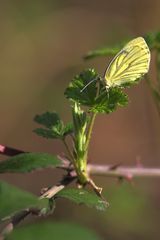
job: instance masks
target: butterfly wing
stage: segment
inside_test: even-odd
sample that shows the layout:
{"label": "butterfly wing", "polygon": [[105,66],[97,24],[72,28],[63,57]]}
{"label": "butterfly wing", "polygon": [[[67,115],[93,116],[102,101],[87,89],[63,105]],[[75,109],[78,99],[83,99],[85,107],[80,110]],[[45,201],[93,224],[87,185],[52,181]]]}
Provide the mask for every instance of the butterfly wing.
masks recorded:
{"label": "butterfly wing", "polygon": [[148,47],[145,41],[142,37],[137,37],[139,38],[134,39],[127,44],[125,46],[113,59],[109,65],[105,73],[106,86],[111,87],[121,86],[125,84],[128,84],[135,81],[141,77],[146,73],[147,73],[149,69],[150,59],[150,52]]}

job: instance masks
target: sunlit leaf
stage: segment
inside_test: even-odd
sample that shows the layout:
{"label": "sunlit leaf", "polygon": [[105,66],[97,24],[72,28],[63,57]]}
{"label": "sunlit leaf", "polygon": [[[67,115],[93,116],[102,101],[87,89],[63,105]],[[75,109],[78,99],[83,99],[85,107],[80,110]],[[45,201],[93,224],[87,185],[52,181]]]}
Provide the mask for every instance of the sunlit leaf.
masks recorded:
{"label": "sunlit leaf", "polygon": [[[75,102],[77,102],[83,105],[90,106],[92,106],[94,102],[96,95],[97,92],[96,81],[99,77],[97,73],[96,73],[94,69],[88,69],[78,75],[76,75],[69,85],[65,92],[65,96],[69,99]],[[92,80],[96,80],[90,84],[84,91],[81,91],[88,83],[92,81]]]}
{"label": "sunlit leaf", "polygon": [[90,69],[83,71],[80,75],[78,75],[74,78],[65,92],[66,97],[70,99],[71,101],[80,103],[81,104],[89,107],[89,111],[91,112],[100,113],[109,113],[114,111],[119,106],[125,106],[128,102],[128,98],[126,94],[122,92],[122,90],[118,88],[114,88],[106,89],[105,84],[105,80],[103,83],[99,80],[93,82],[82,91],[81,91],[86,85],[88,83],[95,79],[95,80],[99,78],[95,71],[96,70]]}
{"label": "sunlit leaf", "polygon": [[99,113],[110,113],[116,110],[118,106],[120,106],[122,107],[127,105],[128,103],[128,96],[123,92],[120,89],[116,88],[111,88],[107,90],[106,89],[104,90],[103,91],[95,101],[95,102],[92,108],[90,108],[91,113],[92,112]]}

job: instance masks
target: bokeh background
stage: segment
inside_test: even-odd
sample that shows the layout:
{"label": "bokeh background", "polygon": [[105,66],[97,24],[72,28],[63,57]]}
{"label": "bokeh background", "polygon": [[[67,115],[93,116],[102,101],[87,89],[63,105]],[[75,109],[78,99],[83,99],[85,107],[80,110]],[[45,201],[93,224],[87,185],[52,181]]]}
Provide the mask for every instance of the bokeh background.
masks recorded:
{"label": "bokeh background", "polygon": [[[88,61],[84,61],[82,57],[89,50],[108,45],[112,45],[125,39],[131,39],[137,36],[143,36],[146,32],[160,29],[160,2],[156,0],[111,0],[87,0],[68,1],[48,0],[44,1],[40,0],[16,1],[9,0],[0,2],[0,74],[1,144],[14,147],[25,151],[44,152],[59,154],[64,152],[61,142],[42,139],[31,131],[38,126],[33,121],[34,115],[48,111],[56,110],[65,121],[72,119],[69,104],[63,94],[65,89],[74,75],[89,67],[95,68],[102,75],[110,59],[103,57]],[[63,200],[59,201],[52,219],[59,221],[75,222],[93,229],[104,239],[138,239],[157,239],[160,235],[159,229],[160,215],[160,204],[159,179],[136,179],[132,185],[127,183],[119,184],[116,180],[103,177],[95,177],[97,184],[104,187],[110,207],[106,213],[101,213],[83,206],[77,206]],[[137,160],[147,167],[160,167],[160,120],[149,89],[144,79],[140,84],[128,90],[130,101],[128,106],[109,115],[102,115],[97,117],[90,147],[90,159],[92,163],[136,165]],[[26,190],[39,194],[41,188],[55,184],[63,173],[50,169],[24,175],[10,174],[2,175],[1,178]],[[154,61],[152,61],[150,72],[151,76],[155,78]]]}

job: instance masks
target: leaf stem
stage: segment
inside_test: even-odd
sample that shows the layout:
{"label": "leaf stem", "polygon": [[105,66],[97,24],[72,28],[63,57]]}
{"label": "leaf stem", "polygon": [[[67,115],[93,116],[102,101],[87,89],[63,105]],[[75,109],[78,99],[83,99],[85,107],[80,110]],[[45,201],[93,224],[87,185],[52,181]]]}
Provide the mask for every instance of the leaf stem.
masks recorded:
{"label": "leaf stem", "polygon": [[93,128],[95,120],[96,114],[97,113],[92,113],[89,125],[87,134],[86,147],[87,153],[88,151],[88,149],[90,141]]}

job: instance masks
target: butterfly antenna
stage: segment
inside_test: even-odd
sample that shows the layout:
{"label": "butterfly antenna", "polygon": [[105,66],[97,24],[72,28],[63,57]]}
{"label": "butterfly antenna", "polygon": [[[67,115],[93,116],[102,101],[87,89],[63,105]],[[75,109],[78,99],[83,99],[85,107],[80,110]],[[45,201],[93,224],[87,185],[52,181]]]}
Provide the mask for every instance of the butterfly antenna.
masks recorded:
{"label": "butterfly antenna", "polygon": [[94,79],[87,83],[80,91],[82,93],[89,85],[95,81],[96,81],[100,78],[94,78]]}

